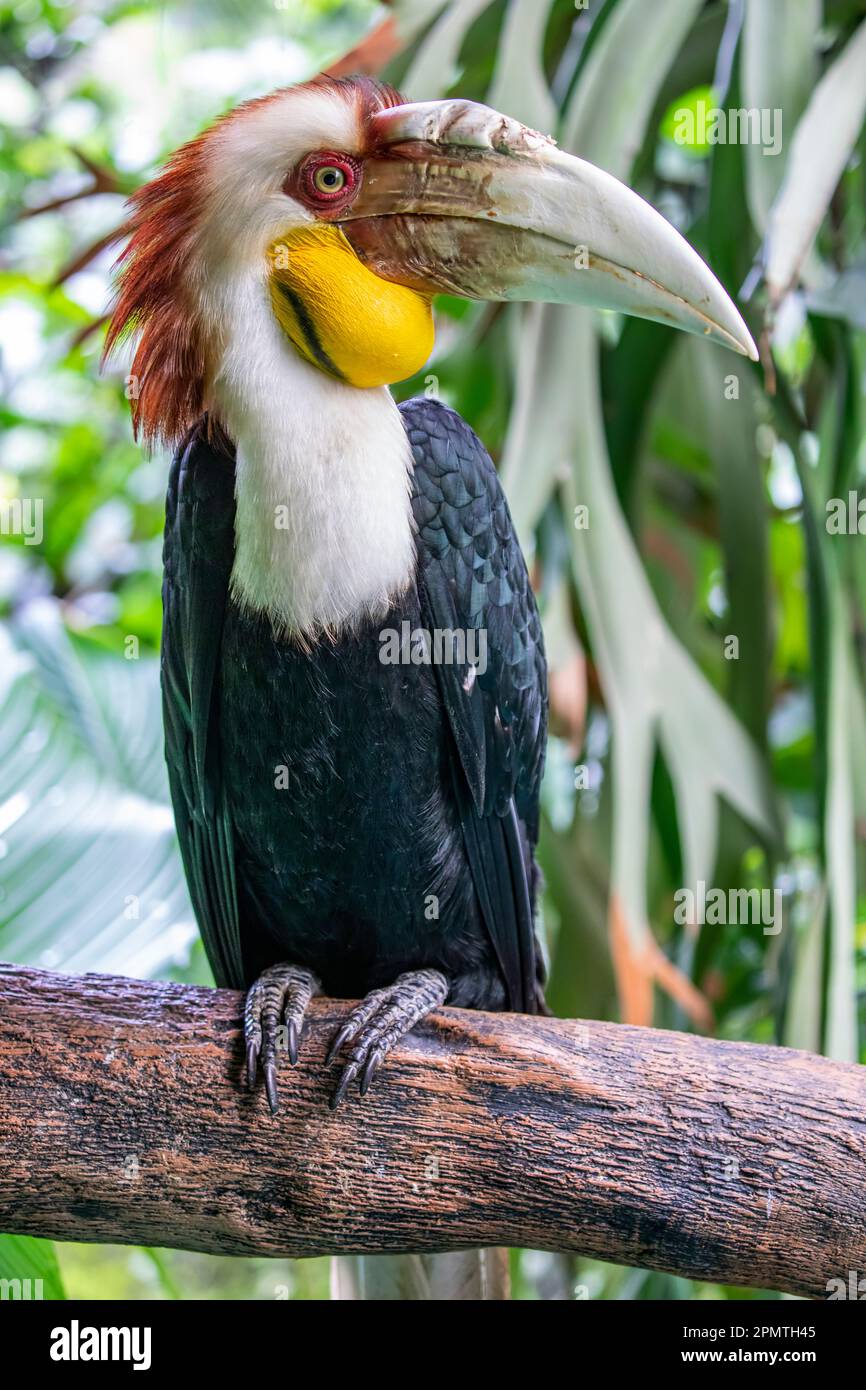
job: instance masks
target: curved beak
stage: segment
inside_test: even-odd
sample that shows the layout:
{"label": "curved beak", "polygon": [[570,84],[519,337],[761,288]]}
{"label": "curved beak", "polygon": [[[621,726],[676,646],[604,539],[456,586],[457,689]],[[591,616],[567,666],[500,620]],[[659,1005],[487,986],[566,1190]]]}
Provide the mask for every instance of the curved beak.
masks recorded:
{"label": "curved beak", "polygon": [[695,250],[651,205],[608,173],[557,149],[554,142],[483,105],[455,100],[400,105],[377,113],[371,120],[372,153],[366,161],[362,191],[337,221],[359,256],[380,276],[428,294],[442,292],[484,300],[540,300],[615,309],[701,334],[755,360],[758,354],[748,328],[725,290]]}

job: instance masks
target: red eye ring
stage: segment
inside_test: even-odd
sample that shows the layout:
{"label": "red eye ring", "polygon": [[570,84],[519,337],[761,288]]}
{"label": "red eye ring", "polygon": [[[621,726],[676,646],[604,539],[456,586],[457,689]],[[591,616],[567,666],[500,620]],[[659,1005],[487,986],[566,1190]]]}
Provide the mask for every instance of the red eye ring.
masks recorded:
{"label": "red eye ring", "polygon": [[312,205],[318,207],[330,207],[344,205],[354,196],[361,178],[361,165],[357,159],[341,153],[321,152],[308,157],[299,168],[296,185],[303,198]]}

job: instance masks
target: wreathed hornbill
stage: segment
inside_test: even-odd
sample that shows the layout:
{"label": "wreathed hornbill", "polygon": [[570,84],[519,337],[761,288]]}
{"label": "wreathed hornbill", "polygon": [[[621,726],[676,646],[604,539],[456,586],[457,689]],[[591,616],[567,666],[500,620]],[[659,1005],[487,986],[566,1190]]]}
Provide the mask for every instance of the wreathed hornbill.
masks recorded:
{"label": "wreathed hornbill", "polygon": [[[397,407],[387,387],[421,370],[433,346],[432,297],[438,292],[492,300],[544,300],[611,307],[673,324],[755,357],[754,343],[734,306],[699,256],[652,207],[615,179],[486,106],[458,100],[406,104],[393,89],[369,79],[318,79],[242,105],[183,148],[134,199],[106,350],[128,331],[140,335],[132,369],[134,422],[144,439],[179,443],[167,495],[162,666],[167,761],[176,822],[192,901],[217,983],[248,989],[245,1022],[250,1082],[261,1065],[272,1110],[279,1038],[295,1063],[306,1005],[318,991],[363,1000],[334,1039],[331,1055],[346,1054],[333,1105],[356,1077],[363,1094],[394,1041],[440,1003],[533,1012],[543,1007],[543,969],[534,927],[539,790],[546,739],[546,678],[541,628],[526,569],[493,464],[474,432],[446,405],[424,398]],[[403,660],[383,661],[383,633],[414,635]],[[425,660],[440,633],[439,660]]]}

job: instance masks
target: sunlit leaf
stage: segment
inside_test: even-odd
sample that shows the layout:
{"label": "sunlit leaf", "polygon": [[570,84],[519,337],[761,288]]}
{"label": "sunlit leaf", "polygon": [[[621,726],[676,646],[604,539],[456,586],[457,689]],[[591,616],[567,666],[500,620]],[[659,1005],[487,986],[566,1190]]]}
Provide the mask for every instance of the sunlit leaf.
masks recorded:
{"label": "sunlit leaf", "polygon": [[9,1235],[0,1235],[0,1281],[8,1292],[4,1292],[4,1299],[33,1299],[63,1300],[66,1296],[54,1246],[52,1242],[27,1236]]}
{"label": "sunlit leaf", "polygon": [[862,23],[818,84],[792,138],[784,182],[770,212],[768,222],[765,276],[772,298],[777,303],[794,282],[818,232],[835,189],[851,155],[866,113],[866,21]]}
{"label": "sunlit leaf", "polygon": [[711,86],[701,86],[679,96],[670,105],[661,122],[660,131],[663,137],[673,142],[693,155],[703,157],[710,149],[710,123],[714,106],[714,95]]}
{"label": "sunlit leaf", "polygon": [[782,149],[775,149],[757,141],[748,141],[745,146],[748,197],[754,223],[761,233],[765,230],[770,209],[781,185],[791,136],[812,93],[816,68],[815,43],[822,16],[822,0],[747,0],[742,45],[741,87],[745,109],[767,112],[775,122],[775,112],[781,112],[779,134]]}

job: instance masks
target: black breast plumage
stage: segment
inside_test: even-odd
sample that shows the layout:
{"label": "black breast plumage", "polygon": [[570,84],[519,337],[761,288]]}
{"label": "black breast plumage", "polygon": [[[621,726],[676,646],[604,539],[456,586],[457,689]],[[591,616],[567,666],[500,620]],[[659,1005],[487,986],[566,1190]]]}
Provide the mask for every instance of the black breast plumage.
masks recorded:
{"label": "black breast plumage", "polygon": [[[306,646],[275,637],[266,617],[241,612],[228,594],[234,543],[234,465],[230,453],[210,442],[205,422],[192,431],[173,464],[167,503],[162,666],[168,767],[177,826],[192,899],[217,982],[241,987],[269,965],[286,959],[315,971],[329,993],[357,997],[406,971],[434,967],[451,982],[450,1003],[531,1011],[539,1007],[541,970],[533,923],[537,875],[533,858],[546,727],[546,680],[540,625],[523,560],[495,470],[481,443],[458,415],[439,403],[419,399],[401,408],[415,463],[413,506],[418,531],[416,580],[384,619]],[[486,636],[429,664],[416,644],[414,661],[395,661],[383,633],[468,631]]]}

